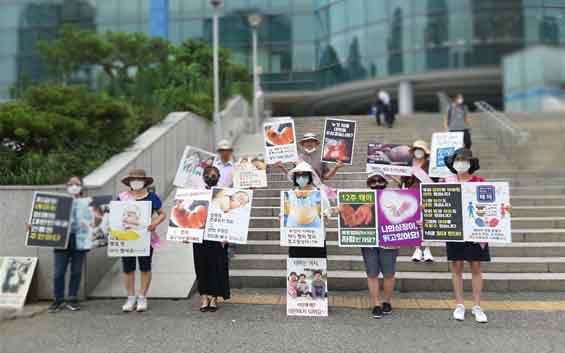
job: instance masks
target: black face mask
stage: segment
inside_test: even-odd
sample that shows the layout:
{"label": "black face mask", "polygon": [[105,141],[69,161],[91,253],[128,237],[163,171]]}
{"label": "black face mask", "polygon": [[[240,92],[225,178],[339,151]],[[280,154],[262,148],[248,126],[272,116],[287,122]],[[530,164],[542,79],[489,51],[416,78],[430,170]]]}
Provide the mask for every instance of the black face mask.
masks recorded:
{"label": "black face mask", "polygon": [[372,182],[367,183],[369,188],[373,190],[380,190],[385,189],[388,183],[387,181],[383,181],[385,182],[370,183]]}
{"label": "black face mask", "polygon": [[203,179],[207,186],[212,187],[216,186],[218,182],[219,178],[219,177],[215,175],[210,175],[212,176],[205,175]]}

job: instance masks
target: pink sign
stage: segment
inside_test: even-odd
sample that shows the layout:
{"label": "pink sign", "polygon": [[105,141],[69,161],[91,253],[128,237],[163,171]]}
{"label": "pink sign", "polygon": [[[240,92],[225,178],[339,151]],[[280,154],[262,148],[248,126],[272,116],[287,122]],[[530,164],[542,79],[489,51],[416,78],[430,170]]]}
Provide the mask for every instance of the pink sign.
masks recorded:
{"label": "pink sign", "polygon": [[418,189],[386,189],[377,191],[379,247],[386,247],[417,246],[421,245],[421,230],[417,223],[420,219],[420,194]]}

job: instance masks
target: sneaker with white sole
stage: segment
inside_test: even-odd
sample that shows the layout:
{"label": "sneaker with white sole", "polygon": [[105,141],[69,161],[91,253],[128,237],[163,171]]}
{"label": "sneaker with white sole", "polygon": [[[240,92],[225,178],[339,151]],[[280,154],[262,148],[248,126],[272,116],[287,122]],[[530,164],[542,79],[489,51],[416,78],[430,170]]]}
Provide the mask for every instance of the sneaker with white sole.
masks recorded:
{"label": "sneaker with white sole", "polygon": [[414,251],[413,256],[412,254],[411,260],[414,262],[419,262],[422,260],[423,254],[421,248],[417,247]]}
{"label": "sneaker with white sole", "polygon": [[481,323],[487,323],[488,321],[488,319],[486,315],[480,306],[474,306],[472,310],[472,314],[474,315],[475,319],[476,322]]}
{"label": "sneaker with white sole", "polygon": [[128,296],[128,298],[126,302],[123,306],[122,308],[123,312],[131,312],[135,310],[136,306],[137,298],[134,296]]}
{"label": "sneaker with white sole", "polygon": [[453,312],[453,318],[458,321],[464,321],[465,319],[465,308],[463,304],[458,304]]}
{"label": "sneaker with white sole", "polygon": [[148,307],[148,305],[147,298],[145,297],[140,296],[137,300],[137,306],[136,311],[139,312],[143,312],[147,311]]}
{"label": "sneaker with white sole", "polygon": [[426,262],[434,262],[434,258],[429,247],[427,247],[424,249],[423,256],[423,260]]}

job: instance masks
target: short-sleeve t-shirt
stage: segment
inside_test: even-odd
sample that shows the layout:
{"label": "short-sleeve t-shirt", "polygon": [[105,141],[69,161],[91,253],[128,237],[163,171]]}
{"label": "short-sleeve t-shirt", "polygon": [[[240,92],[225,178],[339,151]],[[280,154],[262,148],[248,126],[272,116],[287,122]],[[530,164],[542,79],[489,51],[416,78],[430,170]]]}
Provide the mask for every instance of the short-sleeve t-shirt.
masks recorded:
{"label": "short-sleeve t-shirt", "polygon": [[[146,196],[142,198],[138,199],[135,200],[138,201],[150,201],[152,205],[152,213],[154,213],[162,208],[162,204],[161,200],[157,194],[153,192],[148,192]],[[118,201],[120,201],[120,196],[118,196]]]}
{"label": "short-sleeve t-shirt", "polygon": [[317,149],[315,152],[307,154],[308,153],[301,153],[299,157],[305,162],[308,163],[321,179],[323,179],[325,174],[326,174],[328,169],[327,164],[321,161],[321,150]]}
{"label": "short-sleeve t-shirt", "polygon": [[465,121],[465,117],[468,113],[467,105],[458,104],[454,106],[453,105],[449,107],[448,114],[448,127],[449,131],[454,131],[463,130],[467,128]]}

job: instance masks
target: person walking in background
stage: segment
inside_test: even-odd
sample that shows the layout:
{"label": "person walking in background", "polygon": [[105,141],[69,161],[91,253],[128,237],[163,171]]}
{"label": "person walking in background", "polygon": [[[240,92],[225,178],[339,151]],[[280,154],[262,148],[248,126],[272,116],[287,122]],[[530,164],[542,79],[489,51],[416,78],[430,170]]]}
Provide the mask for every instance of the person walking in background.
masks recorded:
{"label": "person walking in background", "polygon": [[378,94],[377,103],[377,114],[376,119],[379,126],[381,125],[380,119],[380,115],[383,114],[388,128],[392,128],[394,123],[394,111],[391,100],[390,95],[385,90],[380,90]]}
{"label": "person walking in background", "polygon": [[[123,281],[128,297],[126,302],[121,309],[125,312],[130,312],[135,310],[139,312],[147,311],[148,307],[147,294],[151,283],[152,275],[151,271],[152,259],[154,249],[159,243],[159,237],[155,231],[158,225],[164,221],[166,216],[162,209],[162,204],[160,198],[156,193],[148,191],[147,188],[153,184],[154,178],[147,176],[145,170],[141,169],[133,169],[129,171],[128,176],[122,179],[122,183],[128,187],[128,191],[120,193],[118,197],[118,201],[150,201],[152,210],[152,219],[148,229],[151,233],[150,256],[130,257],[122,257],[123,277]],[[139,263],[139,267],[141,274],[141,284],[138,297],[135,294],[135,279],[136,263]]]}
{"label": "person walking in background", "polygon": [[[228,244],[219,242],[204,240],[203,243],[193,243],[193,256],[196,275],[197,285],[201,300],[200,307],[200,312],[214,312],[217,310],[218,298],[225,300],[230,299],[229,273],[229,265],[227,248]],[[220,171],[215,166],[207,166],[203,173],[203,179],[206,185],[206,189],[210,189],[218,184],[221,177]]]}
{"label": "person walking in background", "polygon": [[464,144],[465,148],[470,149],[472,145],[470,130],[470,119],[467,106],[464,103],[464,99],[462,94],[458,94],[453,97],[452,101],[448,108],[447,112],[444,118],[444,127],[445,131],[454,132],[464,132]]}
{"label": "person walking in background", "polygon": [[[220,187],[231,188],[233,187],[233,175],[235,166],[234,151],[233,145],[227,140],[220,140],[217,145],[217,153],[218,155],[213,164],[213,166],[217,168],[220,174],[220,179],[216,186]],[[228,244],[227,249],[229,257],[233,257],[235,254],[236,248],[235,244]]]}
{"label": "person walking in background", "polygon": [[[413,175],[401,177],[401,188],[412,188],[419,189],[422,182],[418,177],[425,179],[429,170],[429,162],[430,150],[428,144],[422,140],[414,141],[410,151],[412,156],[412,165]],[[428,244],[421,244],[425,246],[424,250],[422,252],[422,247],[415,247],[411,260],[417,262],[423,261],[426,262],[433,262],[434,260],[431,250]],[[425,180],[428,182],[432,180],[428,177],[429,180]]]}

